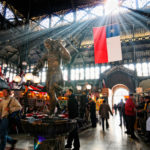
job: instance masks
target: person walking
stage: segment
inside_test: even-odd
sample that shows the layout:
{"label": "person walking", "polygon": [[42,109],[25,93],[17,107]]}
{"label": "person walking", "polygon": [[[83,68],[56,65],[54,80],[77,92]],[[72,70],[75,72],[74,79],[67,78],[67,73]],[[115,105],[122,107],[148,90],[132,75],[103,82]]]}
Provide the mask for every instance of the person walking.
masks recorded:
{"label": "person walking", "polygon": [[102,120],[102,124],[103,132],[105,130],[104,123],[105,119],[106,121],[106,127],[108,130],[109,126],[108,120],[109,118],[109,111],[113,117],[113,114],[110,108],[110,106],[106,103],[106,99],[105,101],[104,99],[103,104],[102,103],[99,109],[99,114]]}
{"label": "person walking", "polygon": [[90,112],[90,116],[92,124],[92,127],[95,128],[96,126],[96,103],[94,102],[95,101],[90,98],[89,100]]}
{"label": "person walking", "polygon": [[125,121],[123,115],[123,113],[124,109],[123,111],[124,107],[124,103],[122,98],[119,104],[118,103],[118,107],[120,118],[120,122],[119,126],[122,126],[122,121],[124,124],[125,126]]}
{"label": "person walking", "polygon": [[135,103],[134,105],[133,97],[134,99],[133,94],[130,94],[129,97],[126,102],[125,107],[125,112],[127,124],[127,134],[130,134],[131,136],[131,138],[136,139],[137,139],[137,138],[134,133],[134,126],[136,118]]}
{"label": "person walking", "polygon": [[[73,91],[72,89],[68,89],[66,93],[67,96],[69,97],[68,102],[68,118],[70,119],[74,119],[78,117],[78,104],[76,99],[75,98],[75,94],[74,96]],[[79,150],[80,148],[80,143],[78,133],[78,129],[77,127],[72,131],[70,132],[67,140],[67,146],[66,144],[65,148],[70,148],[72,147],[72,143],[74,139],[74,149],[71,150]]]}
{"label": "person walking", "polygon": [[113,107],[115,111],[115,115],[117,115],[117,106],[118,105],[114,104],[114,107]]}
{"label": "person walking", "polygon": [[8,136],[8,123],[9,125],[8,115],[20,109],[21,107],[21,105],[15,101],[15,98],[10,96],[10,90],[8,89],[4,89],[3,92],[4,99],[3,100],[0,104],[0,150],[4,150],[6,146],[6,142],[9,142],[7,143],[11,144],[11,149],[9,150],[13,150],[17,141],[18,140],[15,140]]}
{"label": "person walking", "polygon": [[80,117],[83,119],[85,119],[86,105],[87,107],[88,99],[86,94],[83,90],[82,95],[80,99]]}

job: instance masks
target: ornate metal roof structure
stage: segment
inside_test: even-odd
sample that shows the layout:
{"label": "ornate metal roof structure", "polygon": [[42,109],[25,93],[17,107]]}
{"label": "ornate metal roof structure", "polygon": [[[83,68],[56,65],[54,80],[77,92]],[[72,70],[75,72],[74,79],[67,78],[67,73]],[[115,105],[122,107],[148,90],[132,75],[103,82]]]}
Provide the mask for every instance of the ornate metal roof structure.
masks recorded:
{"label": "ornate metal roof structure", "polygon": [[[45,50],[43,44],[43,40],[49,37],[56,38],[64,39],[67,43],[67,47],[72,55],[72,64],[77,64],[94,63],[93,33],[92,32],[93,27],[98,26],[106,25],[112,23],[119,23],[121,30],[121,36],[123,57],[123,61],[118,63],[133,62],[137,62],[142,59],[149,60],[150,58],[150,45],[149,41],[150,37],[149,6],[146,10],[145,7],[141,10],[136,10],[129,8],[127,8],[131,11],[120,13],[118,15],[100,16],[95,16],[95,18],[90,17],[88,20],[81,20],[86,14],[79,20],[75,21],[78,14],[77,10],[90,14],[92,17],[93,13],[90,10],[91,7],[95,7],[99,4],[103,7],[104,0],[57,0],[53,1],[47,0],[41,1],[43,0],[2,0],[3,7],[2,8],[3,10],[0,14],[0,57],[5,60],[10,61],[18,65],[27,57],[28,59],[28,63],[32,64],[37,62],[39,58],[43,55]],[[60,18],[53,27],[50,27],[51,22],[49,20],[49,28],[46,28],[41,25],[41,22],[47,18],[51,18],[51,21],[53,21],[53,19]],[[56,25],[61,21],[65,21],[65,15],[69,14],[71,11],[74,17],[73,22],[59,26]],[[13,21],[12,18],[6,19],[6,13],[8,7],[13,13]],[[50,17],[54,15],[54,18]]]}

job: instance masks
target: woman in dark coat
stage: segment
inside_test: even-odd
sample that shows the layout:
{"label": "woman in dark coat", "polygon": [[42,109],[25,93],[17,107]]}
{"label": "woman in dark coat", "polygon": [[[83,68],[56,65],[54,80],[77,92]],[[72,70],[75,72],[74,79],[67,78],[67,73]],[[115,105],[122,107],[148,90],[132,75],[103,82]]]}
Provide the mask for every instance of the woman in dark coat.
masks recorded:
{"label": "woman in dark coat", "polygon": [[106,120],[106,128],[109,128],[108,120],[109,118],[109,111],[113,117],[113,115],[109,105],[107,104],[105,100],[104,99],[103,104],[101,104],[99,110],[99,114],[102,120],[102,127],[104,132],[104,120]]}
{"label": "woman in dark coat", "polygon": [[94,129],[96,126],[96,104],[91,98],[89,102],[90,110],[90,115],[92,126]]}

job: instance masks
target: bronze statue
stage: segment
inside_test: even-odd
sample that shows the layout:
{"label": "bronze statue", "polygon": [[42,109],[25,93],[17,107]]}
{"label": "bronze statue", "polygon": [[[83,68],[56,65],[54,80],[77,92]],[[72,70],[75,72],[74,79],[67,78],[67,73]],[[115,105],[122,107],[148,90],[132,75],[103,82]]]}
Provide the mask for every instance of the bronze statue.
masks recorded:
{"label": "bronze statue", "polygon": [[50,114],[51,116],[54,112],[57,101],[56,92],[57,90],[61,90],[63,85],[63,81],[62,72],[60,67],[62,63],[62,59],[64,63],[65,63],[69,62],[71,58],[70,54],[67,49],[63,46],[61,42],[57,40],[47,39],[44,41],[44,45],[47,50],[47,52],[41,59],[37,65],[34,69],[33,73],[34,75],[37,74],[37,71],[42,68],[43,68],[46,60],[48,62],[48,66],[46,82],[46,86],[48,94],[50,97],[50,104],[49,111],[50,109]]}

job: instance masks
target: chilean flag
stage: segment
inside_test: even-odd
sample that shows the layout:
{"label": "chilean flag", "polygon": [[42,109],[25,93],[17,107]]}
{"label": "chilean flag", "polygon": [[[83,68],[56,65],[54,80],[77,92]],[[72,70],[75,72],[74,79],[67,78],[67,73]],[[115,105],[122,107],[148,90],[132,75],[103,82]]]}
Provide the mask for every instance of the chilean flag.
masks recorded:
{"label": "chilean flag", "polygon": [[100,63],[106,63],[116,61],[122,60],[121,42],[120,41],[120,29],[118,24],[112,24],[114,25],[110,25],[101,27],[97,27],[93,28],[94,46],[95,64]]}

